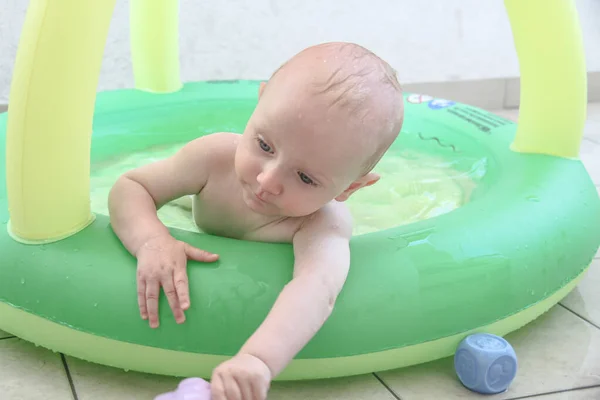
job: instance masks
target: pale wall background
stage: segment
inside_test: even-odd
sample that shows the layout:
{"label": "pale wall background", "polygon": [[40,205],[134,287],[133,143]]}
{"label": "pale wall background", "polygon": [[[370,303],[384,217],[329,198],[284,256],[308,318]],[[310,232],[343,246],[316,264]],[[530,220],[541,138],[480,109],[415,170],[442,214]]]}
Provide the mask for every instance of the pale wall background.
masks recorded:
{"label": "pale wall background", "polygon": [[[209,79],[264,79],[284,61],[303,48],[319,42],[337,40],[358,42],[379,54],[397,69],[402,83],[436,82],[517,77],[519,72],[510,29],[502,0],[346,0],[342,1],[302,0],[236,0],[214,1],[181,0],[180,41],[182,80],[187,81]],[[133,80],[129,58],[128,16],[130,3],[126,0],[117,0],[103,61],[99,90],[132,87]],[[13,64],[25,14],[29,2],[25,0],[0,0],[0,104],[7,103]],[[588,71],[600,71],[600,0],[577,0],[586,49]]]}

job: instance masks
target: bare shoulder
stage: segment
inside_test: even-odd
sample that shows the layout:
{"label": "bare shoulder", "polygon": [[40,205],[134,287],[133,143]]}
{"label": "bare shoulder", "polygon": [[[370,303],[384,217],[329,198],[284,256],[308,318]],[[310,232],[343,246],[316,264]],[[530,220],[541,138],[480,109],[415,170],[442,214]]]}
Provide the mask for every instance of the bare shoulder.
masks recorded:
{"label": "bare shoulder", "polygon": [[237,146],[237,138],[235,133],[217,133],[198,138],[187,143],[172,156],[152,163],[141,166],[125,173],[120,179],[134,181],[143,186],[152,197],[157,205],[161,206],[167,202],[186,195],[197,194],[202,190],[208,179],[211,171],[219,171],[224,162],[231,161],[235,153],[235,146]]}
{"label": "bare shoulder", "polygon": [[228,160],[235,155],[235,148],[236,150],[240,138],[239,134],[224,132],[218,132],[195,139],[183,146],[180,152],[183,157],[190,157],[207,161],[211,163],[217,163],[224,160]]}
{"label": "bare shoulder", "polygon": [[240,136],[239,134],[224,132],[219,132],[197,138],[186,144],[174,155],[174,162],[178,167],[179,171],[193,175],[198,174],[203,176],[203,181],[207,181],[210,176],[220,175],[219,173],[231,170],[235,156],[235,151],[239,142]]}
{"label": "bare shoulder", "polygon": [[334,236],[348,239],[352,236],[353,222],[349,208],[344,203],[333,200],[313,214],[304,218],[300,224],[294,238],[302,239],[307,236],[314,238],[322,238],[328,236]]}
{"label": "bare shoulder", "polygon": [[294,277],[304,273],[316,273],[325,278],[323,281],[337,294],[343,285],[349,269],[350,261],[350,241],[352,234],[352,220],[350,212],[346,205],[334,200],[311,216],[306,218],[294,236],[293,243],[295,260],[294,271]]}
{"label": "bare shoulder", "polygon": [[199,166],[203,169],[214,162],[234,155],[239,135],[232,133],[224,133],[216,133],[200,137],[184,144],[176,153],[169,157],[150,164],[147,164],[127,172],[126,174],[130,176],[134,176],[142,174],[154,173],[164,170],[170,173],[174,172],[183,173],[192,171],[199,172]]}

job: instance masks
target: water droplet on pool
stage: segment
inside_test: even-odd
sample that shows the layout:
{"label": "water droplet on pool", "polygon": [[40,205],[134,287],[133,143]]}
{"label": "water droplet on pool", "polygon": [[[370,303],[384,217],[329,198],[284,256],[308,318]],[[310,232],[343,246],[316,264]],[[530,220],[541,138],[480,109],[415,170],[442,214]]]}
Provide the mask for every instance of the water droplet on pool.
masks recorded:
{"label": "water droplet on pool", "polygon": [[21,278],[21,283],[22,285],[25,284],[26,280],[25,282],[25,278]]}
{"label": "water droplet on pool", "polygon": [[94,303],[93,307],[94,305],[95,309],[98,305],[98,303]]}
{"label": "water droplet on pool", "polygon": [[525,198],[529,201],[534,202],[538,202],[541,200],[536,196],[530,195],[532,196],[528,196]]}
{"label": "water droplet on pool", "polygon": [[72,250],[74,251],[72,252],[77,252],[80,250],[76,248]]}
{"label": "water droplet on pool", "polygon": [[68,276],[64,277],[68,280],[71,278]]}

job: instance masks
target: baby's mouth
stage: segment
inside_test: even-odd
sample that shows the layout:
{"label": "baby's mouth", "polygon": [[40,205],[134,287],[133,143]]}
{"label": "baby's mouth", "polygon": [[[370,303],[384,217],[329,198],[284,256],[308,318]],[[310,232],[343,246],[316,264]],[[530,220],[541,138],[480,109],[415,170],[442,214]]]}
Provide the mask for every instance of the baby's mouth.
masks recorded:
{"label": "baby's mouth", "polygon": [[256,199],[262,203],[266,203],[266,201],[258,194],[253,193]]}
{"label": "baby's mouth", "polygon": [[244,190],[249,198],[252,199],[260,204],[267,204],[267,202],[262,198],[252,189],[250,185],[246,184],[244,186]]}

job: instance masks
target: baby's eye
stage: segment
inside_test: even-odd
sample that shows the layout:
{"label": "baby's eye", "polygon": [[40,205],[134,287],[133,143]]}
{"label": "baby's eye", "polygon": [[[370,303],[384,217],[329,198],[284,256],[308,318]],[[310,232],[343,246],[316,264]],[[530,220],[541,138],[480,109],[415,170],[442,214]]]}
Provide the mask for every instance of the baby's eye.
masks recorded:
{"label": "baby's eye", "polygon": [[312,179],[302,172],[298,172],[298,174],[303,183],[310,185],[315,185],[314,181]]}
{"label": "baby's eye", "polygon": [[263,140],[261,138],[257,138],[259,145],[263,151],[267,152],[271,152],[272,150],[270,146]]}

